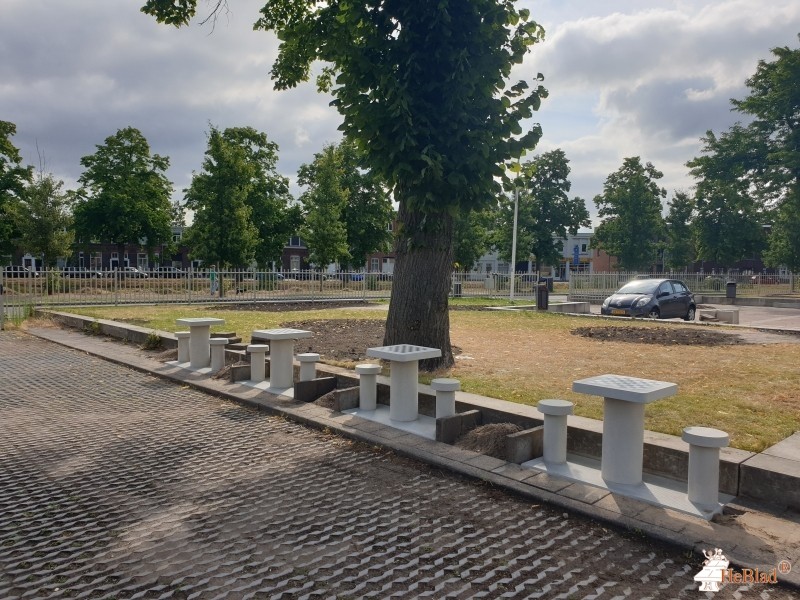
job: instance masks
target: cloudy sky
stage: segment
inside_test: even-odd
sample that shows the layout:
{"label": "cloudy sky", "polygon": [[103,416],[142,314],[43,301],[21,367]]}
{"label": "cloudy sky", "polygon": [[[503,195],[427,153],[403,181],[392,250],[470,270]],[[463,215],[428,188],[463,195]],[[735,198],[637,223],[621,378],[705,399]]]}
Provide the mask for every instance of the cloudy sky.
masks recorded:
{"label": "cloudy sky", "polygon": [[[291,91],[275,92],[267,75],[278,48],[274,36],[251,30],[263,0],[229,0],[230,11],[213,28],[195,23],[181,30],[159,25],[138,10],[145,0],[1,0],[0,5],[0,118],[18,126],[13,140],[27,163],[38,166],[41,154],[48,170],[73,188],[81,172],[80,157],[93,153],[106,137],[129,125],[142,131],[154,152],[171,158],[170,176],[178,197],[202,162],[209,122],[219,127],[252,126],[264,132],[280,146],[279,170],[294,181],[299,164],[310,161],[326,142],[338,141],[339,116],[310,83]],[[582,196],[594,215],[593,197],[602,191],[603,181],[629,156],[638,155],[664,172],[663,186],[670,192],[691,187],[684,163],[699,153],[699,138],[706,130],[723,131],[740,117],[730,111],[729,99],[745,95],[744,80],[754,72],[758,59],[770,57],[769,49],[778,46],[797,47],[800,28],[800,3],[796,0],[650,0],[519,0],[546,29],[546,41],[536,47],[514,77],[530,79],[543,72],[550,95],[535,118],[545,133],[537,152],[561,147],[571,161],[573,194]]]}

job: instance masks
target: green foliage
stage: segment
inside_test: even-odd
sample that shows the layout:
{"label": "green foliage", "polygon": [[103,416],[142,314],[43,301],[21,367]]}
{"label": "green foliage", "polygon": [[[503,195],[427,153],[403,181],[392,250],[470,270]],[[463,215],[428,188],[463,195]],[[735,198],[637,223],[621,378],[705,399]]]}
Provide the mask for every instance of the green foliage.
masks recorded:
{"label": "green foliage", "polygon": [[650,268],[655,262],[657,252],[663,235],[662,200],[666,195],[666,190],[658,186],[657,181],[664,175],[648,162],[643,166],[639,157],[625,158],[622,166],[608,177],[604,185],[603,194],[597,195],[594,200],[602,221],[595,231],[592,241],[593,247],[601,249],[617,259],[617,267],[626,270],[642,270]]}
{"label": "green foliage", "polygon": [[340,157],[334,145],[327,145],[321,154],[316,154],[313,169],[307,165],[300,166],[298,182],[310,188],[300,197],[306,221],[299,232],[309,248],[309,260],[319,268],[323,268],[331,263],[348,261],[350,257],[347,241],[347,231],[342,220],[342,214],[348,199],[348,192],[342,186],[344,171]]}
{"label": "green foliage", "polygon": [[[581,227],[591,226],[590,216],[583,199],[576,197],[570,199],[568,193],[571,189],[569,161],[562,150],[557,149],[538,156],[522,165],[514,185],[519,190],[517,257],[525,259],[531,255],[540,269],[545,266],[558,264],[563,254],[563,240],[568,234],[575,235]],[[513,198],[506,197],[503,202],[498,225],[494,237],[495,245],[506,260],[510,260],[513,228]]]}
{"label": "green foliage", "polygon": [[380,286],[378,276],[374,274],[367,274],[365,278],[365,286],[368,291],[374,291],[378,290]]}
{"label": "green foliage", "polygon": [[694,240],[694,233],[691,226],[695,204],[693,198],[684,192],[677,192],[669,203],[669,211],[665,221],[666,242],[665,247],[665,265],[669,268],[675,270],[687,268],[694,261],[696,254]]}
{"label": "green foliage", "polygon": [[757,200],[764,189],[762,175],[767,149],[762,138],[749,129],[737,124],[717,138],[710,130],[703,139],[703,155],[688,162],[692,174],[698,181],[695,193],[696,216],[693,221],[693,229],[696,237],[698,258],[725,266],[729,266],[764,249],[764,236],[761,224],[763,219],[760,208],[763,204]]}
{"label": "green foliage", "polygon": [[193,257],[202,260],[207,264],[218,263],[220,268],[245,265],[253,259],[257,243],[258,231],[251,221],[252,209],[247,202],[258,168],[249,159],[246,149],[239,144],[232,142],[216,128],[211,126],[202,172],[194,174],[190,186],[185,192],[186,207],[195,211],[194,222],[187,232],[185,241],[193,250]]}
{"label": "green foliage", "polygon": [[74,211],[76,238],[85,245],[92,241],[107,241],[121,246],[125,244],[138,244],[142,239],[149,254],[161,244],[171,244],[171,206],[170,201],[172,186],[165,173],[169,165],[169,159],[152,153],[147,141],[138,129],[127,127],[108,137],[103,145],[98,145],[95,153],[81,158],[81,164],[86,168],[79,180],[82,185],[80,196]]}
{"label": "green foliage", "polygon": [[57,181],[52,174],[39,173],[27,187],[14,212],[14,218],[20,234],[20,243],[28,251],[36,255],[42,255],[45,266],[52,267],[56,265],[57,258],[70,255],[74,238],[73,221],[71,207],[74,197],[73,193],[63,191],[63,181]]}
{"label": "green foliage", "polygon": [[15,248],[17,239],[19,235],[13,215],[15,208],[23,195],[26,183],[31,181],[33,171],[32,167],[23,167],[21,157],[17,148],[12,144],[10,139],[16,132],[16,126],[12,123],[0,120],[0,255],[11,254]]}
{"label": "green foliage", "polygon": [[153,331],[148,334],[142,347],[145,350],[156,350],[161,349],[163,345],[163,341],[160,335],[154,331]]}
{"label": "green foliage", "polygon": [[497,218],[497,210],[495,206],[477,211],[467,211],[461,212],[454,218],[453,251],[454,266],[456,270],[468,271],[472,269],[478,261],[491,247],[491,236],[490,231],[494,222]]}
{"label": "green foliage", "polygon": [[88,335],[92,335],[96,336],[101,334],[101,327],[99,321],[96,319],[84,327],[84,332]]}

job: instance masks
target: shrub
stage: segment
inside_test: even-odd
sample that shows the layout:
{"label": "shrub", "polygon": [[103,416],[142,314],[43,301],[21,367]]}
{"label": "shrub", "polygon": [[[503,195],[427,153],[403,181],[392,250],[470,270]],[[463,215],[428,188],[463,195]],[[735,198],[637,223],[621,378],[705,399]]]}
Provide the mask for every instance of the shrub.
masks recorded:
{"label": "shrub", "polygon": [[157,350],[162,348],[162,340],[161,336],[154,331],[153,331],[148,334],[142,347],[145,350]]}

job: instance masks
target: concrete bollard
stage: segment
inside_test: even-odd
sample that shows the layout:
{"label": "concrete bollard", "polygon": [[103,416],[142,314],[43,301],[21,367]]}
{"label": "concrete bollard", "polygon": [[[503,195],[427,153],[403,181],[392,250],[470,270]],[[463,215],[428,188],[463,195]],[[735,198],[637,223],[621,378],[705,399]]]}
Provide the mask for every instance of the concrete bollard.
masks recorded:
{"label": "concrete bollard", "polygon": [[316,353],[302,353],[297,355],[297,358],[300,363],[299,381],[310,381],[316,378],[316,364],[320,359],[320,355]]}
{"label": "concrete bollard", "polygon": [[699,506],[712,509],[717,507],[719,503],[719,460],[720,448],[728,446],[729,438],[727,433],[716,429],[704,427],[688,427],[683,430],[682,439],[690,445],[689,452],[688,477],[688,497],[691,502]]}
{"label": "concrete bollard", "polygon": [[210,366],[213,373],[224,368],[225,364],[225,348],[228,342],[228,338],[210,338]]}
{"label": "concrete bollard", "polygon": [[380,365],[369,363],[361,364],[355,366],[356,373],[359,375],[359,408],[363,410],[375,410],[377,405],[377,376],[382,370]]}
{"label": "concrete bollard", "polygon": [[544,399],[537,404],[538,410],[544,415],[543,448],[543,459],[545,463],[556,464],[565,464],[567,457],[567,416],[573,413],[573,402],[557,399]]}
{"label": "concrete bollard", "polygon": [[180,363],[185,363],[190,362],[190,331],[179,331],[175,333],[178,343],[178,356],[177,361]]}
{"label": "concrete bollard", "polygon": [[261,344],[251,344],[247,346],[247,351],[250,355],[250,361],[251,373],[250,380],[253,382],[261,382],[265,380],[265,359],[266,353],[269,349],[269,345]]}
{"label": "concrete bollard", "polygon": [[456,414],[455,407],[455,392],[460,390],[460,383],[458,380],[449,378],[436,378],[431,381],[431,387],[436,393],[436,410],[435,415],[437,419],[443,417],[449,417]]}

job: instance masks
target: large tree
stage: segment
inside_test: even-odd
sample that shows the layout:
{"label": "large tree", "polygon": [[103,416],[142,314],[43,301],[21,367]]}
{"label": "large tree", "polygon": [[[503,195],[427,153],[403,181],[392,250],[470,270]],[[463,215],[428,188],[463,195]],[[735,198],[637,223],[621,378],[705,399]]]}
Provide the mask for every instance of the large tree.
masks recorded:
{"label": "large tree", "polygon": [[[513,193],[518,193],[517,257],[532,257],[539,269],[549,265],[556,265],[563,255],[563,240],[569,235],[575,235],[580,227],[588,227],[592,224],[583,199],[576,197],[570,198],[568,194],[571,188],[569,161],[562,150],[557,149],[538,156],[520,166],[519,177],[512,183],[516,189]],[[495,232],[495,244],[500,250],[500,255],[508,261],[511,257],[513,222],[513,197],[505,197],[500,222]]]}
{"label": "large tree", "polygon": [[73,221],[71,207],[75,193],[63,190],[64,182],[56,179],[52,174],[40,171],[27,187],[15,211],[15,220],[19,230],[21,246],[33,254],[41,257],[45,267],[55,267],[58,258],[70,255],[74,238]]}
{"label": "large tree", "polygon": [[662,213],[662,200],[666,195],[666,190],[658,185],[657,180],[664,176],[650,163],[642,164],[639,156],[624,159],[623,165],[606,179],[603,193],[596,196],[594,200],[602,221],[595,231],[592,240],[592,246],[603,250],[617,260],[616,267],[625,270],[641,270],[650,268],[656,261],[656,255],[662,241],[664,224]]}
{"label": "large tree", "polygon": [[78,180],[82,185],[74,212],[76,239],[85,245],[94,240],[117,243],[121,262],[125,244],[138,244],[142,241],[149,254],[159,245],[172,243],[171,220],[171,201],[172,185],[165,174],[169,164],[169,158],[152,153],[147,140],[137,128],[127,127],[108,137],[95,153],[81,158],[85,170]]}
{"label": "large tree", "polygon": [[16,126],[12,123],[0,120],[0,258],[13,252],[19,233],[15,225],[15,221],[12,217],[14,208],[24,193],[25,185],[32,180],[33,168],[29,166],[22,166],[22,159],[18,149],[14,146],[10,139],[16,132]]}
{"label": "large tree", "polygon": [[208,135],[208,144],[201,172],[193,174],[190,186],[185,192],[186,207],[194,211],[194,220],[185,237],[186,244],[192,248],[192,256],[209,265],[216,263],[221,267],[244,267],[253,260],[258,239],[258,230],[252,221],[252,209],[247,200],[256,180],[257,166],[249,158],[247,150],[241,145],[230,140],[218,129],[212,126]]}
{"label": "large tree", "polygon": [[697,251],[697,258],[728,267],[742,259],[752,256],[764,248],[765,240],[762,226],[765,197],[770,193],[764,177],[765,161],[768,151],[764,139],[749,128],[736,124],[729,131],[717,136],[710,130],[703,139],[703,155],[688,162],[692,175],[698,180],[695,191],[695,215],[693,222]]}
{"label": "large tree", "polygon": [[319,268],[323,268],[332,263],[345,262],[350,259],[347,241],[347,231],[342,219],[342,214],[348,200],[348,192],[342,186],[343,168],[335,146],[331,144],[325,147],[321,153],[316,155],[313,169],[308,165],[301,165],[298,179],[299,183],[310,188],[299,197],[304,209],[305,222],[301,229],[300,234],[309,248],[309,260]]}
{"label": "large tree", "polygon": [[[441,348],[443,358],[425,362],[423,368],[447,367],[453,365],[447,305],[452,261],[453,216],[459,212],[481,207],[499,194],[504,164],[534,147],[542,133],[537,125],[524,134],[521,121],[531,118],[547,90],[522,82],[506,87],[513,65],[520,64],[532,45],[543,37],[542,27],[529,20],[529,10],[517,10],[513,0],[443,0],[436,2],[409,2],[388,0],[319,3],[302,0],[273,0],[264,5],[257,27],[277,33],[281,50],[271,72],[277,89],[292,88],[309,77],[311,63],[318,59],[328,64],[318,85],[334,94],[333,103],[344,119],[340,128],[364,152],[368,165],[386,182],[399,206],[397,255],[392,294],[384,343],[408,343]],[[148,0],[142,10],[163,22],[182,26],[194,16],[197,0]]]}
{"label": "large tree", "polygon": [[244,202],[251,208],[251,221],[257,231],[257,237],[254,253],[254,260],[262,268],[273,262],[279,262],[287,240],[297,232],[302,220],[300,206],[295,204],[289,190],[289,179],[277,172],[277,165],[279,148],[275,142],[269,141],[266,134],[251,127],[226,128],[222,133],[223,140],[242,149],[248,163],[254,171]]}

